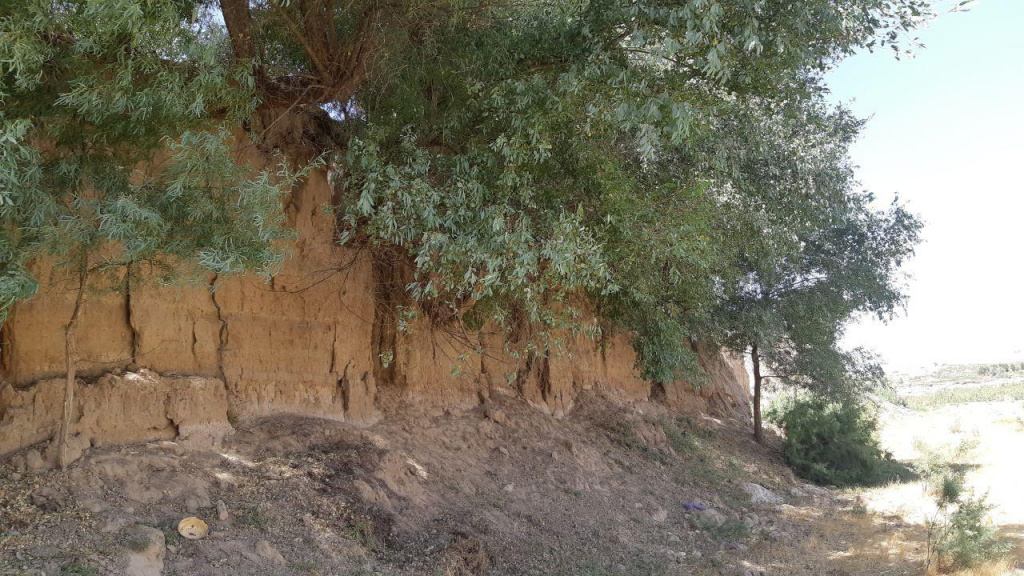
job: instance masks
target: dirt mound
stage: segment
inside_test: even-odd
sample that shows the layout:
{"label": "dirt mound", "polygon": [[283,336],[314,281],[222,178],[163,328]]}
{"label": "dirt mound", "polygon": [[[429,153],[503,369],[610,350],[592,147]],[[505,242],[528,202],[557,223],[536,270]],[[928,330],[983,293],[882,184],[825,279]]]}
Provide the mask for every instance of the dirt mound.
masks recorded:
{"label": "dirt mound", "polygon": [[[319,419],[280,416],[238,421],[236,433],[211,450],[164,439],[139,446],[96,448],[65,471],[28,472],[17,455],[0,468],[1,573],[42,569],[48,574],[126,574],[129,566],[159,557],[154,528],[164,536],[163,574],[345,574],[360,570],[384,574],[662,574],[714,573],[731,557],[800,534],[800,529],[770,507],[751,504],[742,483],[753,481],[784,495],[792,482],[785,468],[754,446],[747,431],[712,419],[684,419],[658,404],[617,404],[592,394],[579,395],[575,411],[560,420],[536,411],[515,395],[498,393],[478,409],[445,415],[405,414],[365,429]],[[212,533],[204,540],[184,540],[174,530],[181,518],[194,515],[209,523]]]}

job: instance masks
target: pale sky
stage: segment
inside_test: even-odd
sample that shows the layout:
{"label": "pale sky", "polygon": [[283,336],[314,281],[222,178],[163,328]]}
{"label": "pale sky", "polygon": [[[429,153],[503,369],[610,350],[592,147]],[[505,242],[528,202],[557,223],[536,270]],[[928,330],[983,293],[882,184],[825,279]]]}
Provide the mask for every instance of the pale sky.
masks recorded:
{"label": "pale sky", "polygon": [[890,370],[907,370],[937,363],[1024,360],[1024,166],[1024,0],[980,0],[967,12],[944,15],[918,34],[925,46],[912,59],[896,61],[890,53],[860,54],[843,62],[828,77],[835,101],[846,102],[860,117],[872,117],[852,152],[862,184],[886,202],[896,193],[924,220],[923,243],[908,267],[910,303],[904,315],[888,325],[864,321],[849,328],[846,343],[865,346],[879,352]]}

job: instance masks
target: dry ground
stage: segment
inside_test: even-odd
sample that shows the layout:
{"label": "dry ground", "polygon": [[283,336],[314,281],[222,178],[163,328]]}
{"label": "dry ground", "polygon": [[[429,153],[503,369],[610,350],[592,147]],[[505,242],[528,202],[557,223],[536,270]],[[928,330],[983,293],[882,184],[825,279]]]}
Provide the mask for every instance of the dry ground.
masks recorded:
{"label": "dry ground", "polygon": [[[774,576],[924,574],[923,529],[905,509],[913,484],[867,491],[868,512],[854,506],[856,494],[828,492],[796,481],[781,460],[778,443],[758,447],[742,425],[708,418],[679,417],[657,404],[620,406],[598,397],[584,397],[575,411],[562,420],[546,416],[510,397],[495,395],[486,406],[462,414],[426,414],[407,408],[366,431],[319,420],[279,417],[238,423],[238,432],[214,452],[190,451],[172,442],[95,449],[65,472],[30,473],[20,468],[24,453],[0,465],[0,574],[94,575],[123,574],[162,554],[162,575],[290,574],[497,575],[733,575],[765,573]],[[1006,450],[1021,446],[1019,436],[1000,438],[978,452],[988,465],[992,498],[1015,498],[1013,481],[1003,484]],[[173,529],[179,519],[192,513],[210,522],[211,536],[197,541],[182,540]],[[908,432],[887,429],[887,441],[930,429],[939,415],[897,419]],[[753,502],[743,485],[751,481],[768,488],[778,502]],[[1013,533],[1020,510],[1011,501],[997,518]],[[973,431],[974,421],[961,419],[961,428]],[[696,503],[717,513],[689,510]],[[220,520],[217,503],[222,502],[227,514]]]}

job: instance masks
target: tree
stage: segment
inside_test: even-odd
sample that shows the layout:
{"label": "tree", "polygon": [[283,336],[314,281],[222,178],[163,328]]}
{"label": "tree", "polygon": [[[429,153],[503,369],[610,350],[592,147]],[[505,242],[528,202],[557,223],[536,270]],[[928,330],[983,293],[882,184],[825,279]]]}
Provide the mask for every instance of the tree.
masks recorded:
{"label": "tree", "polygon": [[74,399],[75,371],[75,330],[90,285],[106,291],[140,277],[157,281],[251,271],[270,274],[283,257],[278,241],[291,235],[283,226],[280,195],[295,181],[287,169],[254,170],[239,159],[231,126],[248,115],[252,103],[230,85],[248,80],[246,71],[224,63],[211,32],[197,32],[184,25],[182,3],[117,1],[59,3],[27,1],[6,3],[0,12],[0,183],[0,265],[3,269],[3,313],[18,299],[30,296],[37,288],[30,264],[41,259],[68,270],[75,301],[65,332],[66,384],[58,453],[61,467],[67,464],[66,445]]}
{"label": "tree", "polygon": [[[795,143],[820,160],[807,166],[809,171],[796,169],[777,156],[748,169],[751,187],[775,196],[775,201],[764,203],[759,211],[743,211],[749,218],[738,223],[752,233],[746,235],[747,245],[735,267],[739,273],[725,288],[725,294],[713,316],[711,331],[733,350],[750,353],[754,379],[754,437],[762,442],[761,394],[765,380],[776,380],[836,398],[849,397],[881,379],[881,368],[865,350],[844,351],[839,345],[846,324],[860,314],[872,314],[887,321],[905,300],[899,268],[914,252],[921,223],[895,200],[887,210],[874,209],[872,195],[855,191],[847,150],[861,125],[841,110],[823,114],[816,121],[832,126],[826,141],[794,137],[781,126],[767,123],[760,126],[781,135],[778,146]],[[807,126],[806,115],[799,127]]]}
{"label": "tree", "polygon": [[[247,166],[238,147],[284,156],[293,170],[321,160],[335,189],[339,239],[410,270],[405,296],[436,324],[457,324],[483,317],[509,329],[522,322],[538,324],[536,352],[546,353],[546,330],[585,323],[574,304],[584,292],[595,305],[602,328],[628,330],[647,376],[665,380],[692,372],[694,362],[684,340],[715,324],[722,299],[734,297],[741,278],[785,264],[797,238],[830,226],[822,202],[838,206],[849,189],[837,186],[820,202],[818,184],[797,178],[845,161],[837,115],[823,104],[822,72],[854,50],[883,44],[899,50],[909,32],[931,15],[924,0],[832,0],[540,1],[288,0],[9,0],[0,7],[0,267],[0,304],[7,306],[35,291],[29,263],[46,253],[81,273],[76,284],[85,288],[95,272],[121,270],[117,282],[130,277],[138,262],[223,273],[272,271],[281,258],[278,240],[286,237],[279,199],[294,179],[275,166]],[[759,238],[744,226],[762,226]]]}

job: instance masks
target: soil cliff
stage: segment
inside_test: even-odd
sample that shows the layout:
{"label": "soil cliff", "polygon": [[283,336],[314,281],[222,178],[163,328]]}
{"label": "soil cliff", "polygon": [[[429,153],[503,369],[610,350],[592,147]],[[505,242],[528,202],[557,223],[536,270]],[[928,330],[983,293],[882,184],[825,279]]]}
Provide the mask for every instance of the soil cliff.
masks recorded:
{"label": "soil cliff", "polygon": [[[488,332],[454,335],[420,321],[402,332],[386,291],[393,279],[368,252],[341,247],[334,240],[334,218],[323,209],[332,199],[326,176],[314,173],[293,193],[287,205],[288,218],[298,234],[283,269],[268,281],[253,277],[211,278],[194,286],[168,287],[152,282],[122,282],[115,291],[92,287],[87,294],[77,330],[77,368],[82,379],[73,420],[73,441],[78,450],[91,446],[171,438],[191,438],[211,444],[231,429],[229,419],[284,414],[318,417],[364,425],[380,420],[390,409],[410,405],[436,412],[474,408],[496,389],[511,390],[542,411],[560,417],[570,411],[579,392],[591,390],[624,402],[648,400],[652,387],[634,369],[635,355],[624,335],[612,337],[602,344],[577,339],[544,360],[514,359],[505,354],[502,337]],[[16,306],[3,326],[0,362],[0,455],[51,438],[56,430],[62,404],[60,376],[64,373],[64,329],[75,303],[74,284],[55,269],[40,267],[41,290],[35,297]],[[694,346],[709,379],[699,390],[685,381],[658,386],[670,408],[746,419],[748,403],[746,374],[742,362],[708,346]]]}

